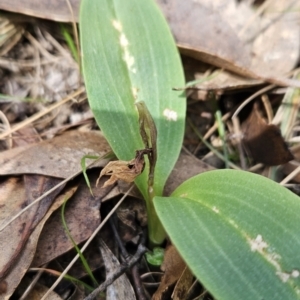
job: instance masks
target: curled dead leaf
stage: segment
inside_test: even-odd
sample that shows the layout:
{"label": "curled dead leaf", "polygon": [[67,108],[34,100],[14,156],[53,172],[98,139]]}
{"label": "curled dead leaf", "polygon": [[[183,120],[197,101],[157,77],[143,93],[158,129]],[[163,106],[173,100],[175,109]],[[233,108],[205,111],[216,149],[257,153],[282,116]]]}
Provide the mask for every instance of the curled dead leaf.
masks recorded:
{"label": "curled dead leaf", "polygon": [[129,161],[113,161],[108,163],[102,170],[98,179],[97,178],[96,187],[101,177],[106,175],[111,177],[104,183],[103,188],[110,185],[114,184],[118,180],[122,180],[129,183],[133,182],[137,176],[143,172],[145,164],[144,158],[144,154],[148,154],[152,149],[145,149],[141,150],[137,150],[135,158]]}

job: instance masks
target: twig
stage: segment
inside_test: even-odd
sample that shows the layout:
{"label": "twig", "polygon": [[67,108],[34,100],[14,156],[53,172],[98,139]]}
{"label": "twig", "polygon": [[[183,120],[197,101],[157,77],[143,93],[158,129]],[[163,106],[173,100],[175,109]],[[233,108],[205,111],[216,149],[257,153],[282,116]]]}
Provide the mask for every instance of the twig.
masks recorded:
{"label": "twig", "polygon": [[[131,269],[132,278],[134,283],[134,286],[138,300],[144,300],[148,299],[146,296],[145,290],[143,285],[142,282],[140,274],[139,275],[138,265],[134,265]],[[144,230],[142,235],[140,243],[143,245],[147,242],[146,241],[147,232]]]}
{"label": "twig", "polygon": [[130,258],[127,262],[122,263],[119,267],[113,274],[109,275],[104,283],[103,283],[97,288],[88,296],[83,300],[93,300],[98,294],[104,290],[111,284],[119,277],[129,268],[130,268],[140,260],[140,259],[147,250],[147,249],[144,245],[140,243],[136,252],[134,256]]}
{"label": "twig", "polygon": [[[134,287],[136,294],[138,300],[145,300],[147,299],[145,293],[140,277],[139,271],[137,265],[135,265],[131,268],[132,280],[133,278]],[[125,260],[125,262],[129,260],[130,256],[125,248],[118,232],[116,228],[115,223],[113,218],[112,217],[109,221],[109,222],[113,231],[115,238],[119,247],[121,251],[121,253]],[[145,236],[146,236],[145,232],[142,236],[141,242],[140,243],[144,245],[146,240]]]}
{"label": "twig", "polygon": [[135,264],[131,269],[131,273],[134,284],[135,292],[136,290],[136,295],[138,300],[146,300],[147,298],[145,294],[145,290],[142,283],[139,272],[137,263],[136,265]]}
{"label": "twig", "polygon": [[33,289],[43,273],[44,273],[44,268],[48,267],[46,263],[44,266],[43,264],[43,269],[40,269],[36,275],[34,277],[32,282],[28,285],[26,289],[22,295],[19,299],[19,300],[23,300],[26,299],[29,294]]}
{"label": "twig", "polygon": [[110,225],[117,243],[123,257],[125,261],[129,258],[129,255],[125,247],[124,246],[119,234],[116,228],[115,219],[116,221],[116,215],[114,214],[109,220],[109,225]]}
{"label": "twig", "polygon": [[300,166],[299,166],[286,177],[280,182],[280,185],[284,185],[295,177],[300,173]]}

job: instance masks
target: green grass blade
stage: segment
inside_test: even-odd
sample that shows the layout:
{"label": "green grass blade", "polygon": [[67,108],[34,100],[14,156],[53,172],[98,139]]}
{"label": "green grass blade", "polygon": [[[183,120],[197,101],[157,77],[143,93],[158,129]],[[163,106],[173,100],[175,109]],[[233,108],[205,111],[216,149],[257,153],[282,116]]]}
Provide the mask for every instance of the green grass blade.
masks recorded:
{"label": "green grass blade", "polygon": [[86,168],[86,159],[93,159],[95,160],[99,158],[99,156],[88,155],[84,155],[81,160],[81,166],[83,175],[85,179],[87,185],[92,196],[93,196],[93,194],[91,186],[89,179],[87,175]]}
{"label": "green grass blade", "polygon": [[61,31],[70,50],[75,61],[79,63],[80,61],[78,53],[78,50],[74,41],[73,38],[68,30],[65,25],[61,23],[60,26]]}
{"label": "green grass blade", "polygon": [[157,213],[172,241],[195,275],[216,298],[224,300],[241,299],[245,300],[262,299],[269,300],[300,299],[300,217],[300,198],[275,182],[261,176],[241,171],[229,170],[217,170],[198,175],[188,180],[176,189],[170,198],[156,197],[154,202]]}
{"label": "green grass blade", "polygon": [[[90,286],[91,285],[85,283],[85,282],[74,277],[70,275],[66,274],[62,277],[66,280],[75,284],[83,286],[86,290],[92,292],[94,289],[94,287]],[[59,277],[61,274],[61,272],[52,269],[44,268],[40,267],[42,268],[30,268],[31,271],[41,271],[46,272],[50,275],[52,276]]]}
{"label": "green grass blade", "polygon": [[86,171],[87,171],[86,160],[89,159],[97,160],[98,161],[102,159],[112,159],[116,158],[113,152],[112,153],[111,151],[106,154],[100,157],[99,156],[91,155],[84,155],[81,159],[81,167],[83,175],[85,179],[87,185],[92,196],[93,196],[93,194],[90,182]]}
{"label": "green grass blade", "polygon": [[73,245],[81,260],[83,266],[93,282],[95,286],[97,286],[99,285],[90,268],[84,256],[77,245],[72,236],[67,225],[65,218],[65,211],[66,201],[64,201],[61,211],[61,217],[64,229],[67,235],[71,241]]}

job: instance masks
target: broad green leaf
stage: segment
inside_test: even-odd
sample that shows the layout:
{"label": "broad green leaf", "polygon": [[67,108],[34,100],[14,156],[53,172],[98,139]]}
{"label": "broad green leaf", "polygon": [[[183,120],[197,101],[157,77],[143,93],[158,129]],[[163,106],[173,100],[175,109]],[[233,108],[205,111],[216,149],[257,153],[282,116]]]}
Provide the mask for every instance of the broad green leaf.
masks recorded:
{"label": "broad green leaf", "polygon": [[[180,87],[184,85],[184,78],[180,58],[174,41],[167,24],[157,6],[153,0],[83,0],[81,5],[80,20],[81,45],[83,56],[83,70],[89,102],[97,122],[118,158],[122,160],[131,160],[135,155],[135,151],[144,147],[140,135],[138,123],[138,114],[134,102],[141,101],[145,102],[156,124],[158,135],[158,155],[155,174],[154,187],[157,195],[161,195],[165,182],[171,171],[178,157],[183,137],[185,112],[186,108],[185,98],[182,91],[174,91],[173,87]],[[137,182],[143,194],[147,198],[146,185],[147,170]]]}
{"label": "broad green leaf", "polygon": [[300,198],[278,184],[261,176],[241,171],[227,170],[210,171],[194,177],[185,182],[175,190],[170,198],[155,197],[154,203],[158,216],[174,244],[193,272],[209,291],[219,300],[245,300],[262,299],[267,300],[300,299]]}

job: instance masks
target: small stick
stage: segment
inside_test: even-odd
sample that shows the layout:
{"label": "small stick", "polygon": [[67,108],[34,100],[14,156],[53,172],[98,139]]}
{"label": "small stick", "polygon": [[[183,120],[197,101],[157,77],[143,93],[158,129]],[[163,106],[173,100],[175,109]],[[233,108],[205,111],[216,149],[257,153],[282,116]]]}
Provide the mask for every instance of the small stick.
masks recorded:
{"label": "small stick", "polygon": [[[139,266],[135,265],[131,268],[131,273],[134,285],[134,288],[136,292],[137,299],[140,300],[145,300],[147,299],[145,293],[145,291],[142,284],[139,272],[138,267]],[[113,218],[109,220],[109,224],[110,224],[112,229],[118,245],[121,251],[122,256],[125,258],[125,262],[129,260],[130,256],[127,251],[122,242],[118,232],[117,231],[114,220],[113,219],[115,218]],[[141,244],[145,244],[145,234],[143,234],[142,237]]]}
{"label": "small stick", "polygon": [[147,249],[143,244],[139,244],[138,248],[134,256],[127,261],[129,262],[124,262],[124,263],[120,265],[116,272],[108,276],[105,282],[103,283],[97,288],[88,296],[83,300],[93,300],[98,294],[104,290],[126,271],[129,267],[130,268],[140,260],[143,255],[147,250]]}

